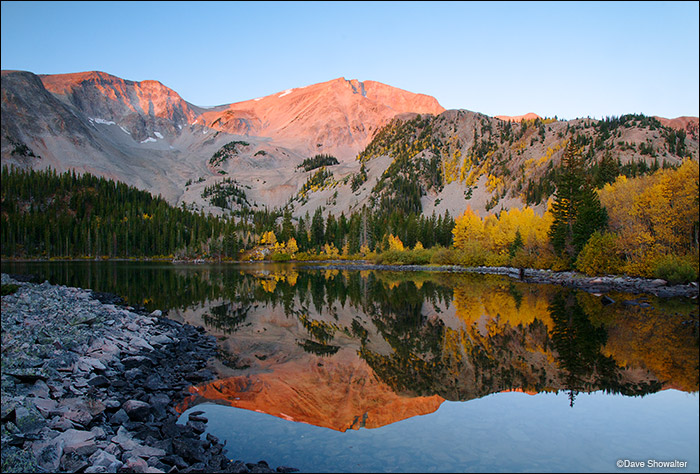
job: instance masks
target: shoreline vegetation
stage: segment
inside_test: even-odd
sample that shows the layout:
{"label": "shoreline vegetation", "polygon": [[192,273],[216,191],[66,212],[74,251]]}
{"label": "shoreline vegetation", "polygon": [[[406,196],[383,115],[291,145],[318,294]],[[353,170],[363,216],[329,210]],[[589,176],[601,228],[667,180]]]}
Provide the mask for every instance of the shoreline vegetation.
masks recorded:
{"label": "shoreline vegetation", "polygon": [[[101,259],[96,261],[109,262],[161,262],[175,265],[202,264],[249,264],[253,263],[268,264],[300,264],[303,269],[364,271],[369,270],[407,272],[426,272],[473,273],[502,275],[528,283],[543,284],[553,284],[574,288],[601,295],[610,291],[624,292],[637,294],[644,293],[666,298],[679,297],[696,298],[700,295],[697,281],[671,281],[660,278],[649,278],[624,275],[586,275],[580,272],[506,266],[467,266],[456,264],[421,263],[410,260],[399,263],[382,263],[387,260],[383,253],[370,259],[351,258],[292,260],[281,262],[270,260],[226,261],[207,260],[203,259],[174,261],[166,258],[118,259]],[[92,262],[96,259],[60,259],[44,260],[12,259],[17,262],[41,262],[56,261],[79,262]]]}
{"label": "shoreline vegetation", "polygon": [[246,463],[227,458],[221,441],[211,435],[202,436],[208,420],[195,411],[179,422],[180,415],[175,408],[189,393],[188,387],[215,378],[206,363],[216,354],[216,341],[200,328],[170,320],[157,310],[150,313],[125,305],[121,297],[85,289],[31,282],[23,276],[2,273],[2,472],[145,472],[293,472],[297,469],[281,466],[274,470],[265,461]]}
{"label": "shoreline vegetation", "polygon": [[188,262],[262,261],[369,260],[376,264],[422,265],[458,265],[468,267],[510,267],[581,273],[589,277],[622,276],[661,279],[675,285],[699,281],[698,161],[688,159],[678,166],[632,177],[610,170],[609,178],[595,187],[587,178],[588,169],[581,150],[570,143],[557,169],[556,193],[550,197],[545,212],[539,213],[530,207],[503,209],[483,217],[468,207],[461,216],[425,216],[403,210],[366,209],[337,217],[318,208],[314,214],[292,218],[291,209],[255,211],[242,210],[221,218],[169,206],[164,200],[119,183],[92,176],[48,171],[24,171],[3,167],[2,220],[3,259],[142,260]]}

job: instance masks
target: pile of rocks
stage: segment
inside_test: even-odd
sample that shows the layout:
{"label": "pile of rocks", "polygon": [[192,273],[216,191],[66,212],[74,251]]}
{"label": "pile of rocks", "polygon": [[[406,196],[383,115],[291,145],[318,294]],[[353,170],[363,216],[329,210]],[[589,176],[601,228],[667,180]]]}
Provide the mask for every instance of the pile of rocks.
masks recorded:
{"label": "pile of rocks", "polygon": [[521,279],[525,282],[555,284],[580,289],[592,293],[621,292],[639,294],[649,294],[665,298],[679,297],[698,298],[698,287],[696,283],[670,285],[666,280],[624,276],[605,276],[589,277],[576,272],[554,272],[550,270],[522,269],[507,267],[473,267],[466,270],[477,273],[499,274]]}
{"label": "pile of rocks", "polygon": [[290,472],[296,469],[280,467],[275,471],[264,462],[250,463],[229,460],[219,439],[205,433],[207,420],[198,412],[191,413],[186,424],[177,424],[180,415],[174,407],[189,394],[188,387],[214,378],[206,362],[216,353],[216,341],[199,328],[169,320],[158,311],[147,314],[122,305],[117,297],[76,288],[21,282],[2,274],[2,285],[16,285],[16,292],[2,297],[2,472]]}
{"label": "pile of rocks", "polygon": [[530,283],[555,284],[578,289],[593,293],[621,292],[639,294],[649,294],[665,298],[682,297],[697,298],[699,290],[697,282],[671,285],[666,280],[624,276],[609,276],[589,277],[580,273],[568,271],[556,272],[549,270],[544,270],[508,267],[464,267],[456,265],[388,265],[366,264],[347,264],[339,263],[333,264],[312,266],[308,265],[300,268],[322,270],[326,269],[353,270],[424,271],[458,273],[463,272],[504,275]]}

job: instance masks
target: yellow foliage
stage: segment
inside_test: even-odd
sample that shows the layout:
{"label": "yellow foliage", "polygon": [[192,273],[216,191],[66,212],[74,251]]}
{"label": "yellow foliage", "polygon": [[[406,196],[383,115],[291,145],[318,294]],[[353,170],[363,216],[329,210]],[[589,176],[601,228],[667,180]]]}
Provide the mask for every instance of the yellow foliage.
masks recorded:
{"label": "yellow foliage", "polygon": [[289,285],[289,286],[293,287],[296,285],[299,275],[296,271],[292,271],[286,274],[286,280]]}
{"label": "yellow foliage", "polygon": [[659,379],[684,391],[698,392],[698,375],[697,366],[698,354],[697,337],[682,327],[691,316],[687,313],[668,314],[654,307],[643,308],[632,306],[625,309],[624,313],[615,318],[613,323],[607,328],[608,338],[602,353],[607,356],[611,356],[620,364],[648,369]]}
{"label": "yellow foliage", "polygon": [[607,208],[609,219],[609,229],[618,236],[620,245],[627,258],[626,271],[640,275],[651,276],[651,262],[659,256],[669,254],[684,255],[697,249],[698,207],[698,163],[687,159],[677,170],[659,170],[653,175],[629,179],[620,175],[614,183],[606,185],[600,192],[600,203]]}
{"label": "yellow foliage", "polygon": [[499,192],[503,185],[503,181],[501,177],[494,176],[489,174],[487,180],[486,184],[486,188],[488,192],[492,192],[498,188]]}
{"label": "yellow foliage", "polygon": [[454,246],[459,249],[465,250],[475,243],[479,244],[483,249],[501,254],[507,254],[519,231],[525,248],[530,253],[541,250],[547,245],[548,239],[547,234],[553,219],[549,210],[539,217],[532,208],[526,207],[522,210],[516,208],[501,212],[499,218],[491,214],[482,220],[469,206],[462,215],[456,219],[453,231],[454,239]]}
{"label": "yellow foliage", "polygon": [[597,275],[614,274],[619,273],[623,265],[617,238],[616,234],[606,233],[601,234],[597,230],[584,246],[577,259],[576,264],[576,269],[590,276]]}
{"label": "yellow foliage", "polygon": [[273,231],[270,231],[263,233],[260,239],[260,245],[267,245],[274,246],[277,242],[276,236],[275,235]]}
{"label": "yellow foliage", "polygon": [[286,246],[286,252],[292,255],[293,255],[298,251],[298,247],[296,239],[293,237],[287,241]]}
{"label": "yellow foliage", "polygon": [[453,241],[454,248],[465,249],[470,242],[484,242],[485,235],[484,228],[484,221],[468,206],[463,214],[455,220],[455,226],[452,231],[454,236]]}
{"label": "yellow foliage", "polygon": [[335,258],[339,256],[339,252],[337,248],[336,248],[334,244],[326,244],[323,246],[322,253],[324,254],[331,258]]}
{"label": "yellow foliage", "polygon": [[397,237],[396,237],[392,234],[390,234],[388,238],[389,246],[389,250],[399,251],[403,251],[406,249],[405,248],[401,240]]}
{"label": "yellow foliage", "polygon": [[335,269],[331,269],[333,270],[325,270],[323,274],[325,279],[328,280],[333,280],[339,274],[339,270]]}
{"label": "yellow foliage", "polygon": [[266,279],[262,279],[260,280],[262,288],[267,292],[272,293],[274,293],[277,283],[277,281],[273,279],[268,280]]}
{"label": "yellow foliage", "polygon": [[548,299],[539,293],[547,291],[546,287],[530,291],[526,285],[522,286],[523,291],[517,301],[509,287],[497,286],[489,282],[479,283],[471,281],[454,287],[454,302],[457,317],[465,323],[466,327],[480,325],[486,329],[486,333],[492,335],[502,332],[505,327],[525,326],[533,323],[536,319],[542,322],[549,328],[553,328],[553,324],[548,307]]}

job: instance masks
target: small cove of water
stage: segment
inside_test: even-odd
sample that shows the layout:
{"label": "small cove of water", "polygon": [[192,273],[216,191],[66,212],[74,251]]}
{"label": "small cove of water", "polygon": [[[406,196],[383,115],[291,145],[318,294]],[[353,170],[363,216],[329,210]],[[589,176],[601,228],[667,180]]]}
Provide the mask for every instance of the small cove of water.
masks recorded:
{"label": "small cove of water", "polygon": [[530,395],[516,392],[497,394],[466,402],[446,402],[434,413],[408,419],[375,429],[351,430],[343,433],[311,425],[291,422],[262,413],[205,403],[192,409],[204,411],[209,420],[209,430],[232,447],[229,455],[234,458],[266,459],[272,465],[296,466],[305,472],[614,472],[617,460],[684,460],[689,462],[687,469],[665,470],[669,472],[692,472],[698,465],[697,451],[698,433],[698,396],[670,390],[640,398],[624,398],[598,392],[580,395],[573,410],[565,393]]}
{"label": "small cove of water", "polygon": [[686,468],[653,471],[698,472],[698,307],[695,301],[614,294],[615,304],[604,305],[598,296],[549,285],[530,285],[500,276],[417,272],[315,270],[288,264],[214,265],[180,265],[128,262],[2,262],[2,272],[38,274],[54,283],[116,293],[133,305],[165,310],[170,318],[202,326],[219,341],[219,355],[213,365],[219,380],[192,388],[192,396],[180,406],[184,419],[193,409],[206,412],[209,433],[228,441],[229,457],[298,467],[307,472],[515,472],[613,471],[617,461],[685,461]]}

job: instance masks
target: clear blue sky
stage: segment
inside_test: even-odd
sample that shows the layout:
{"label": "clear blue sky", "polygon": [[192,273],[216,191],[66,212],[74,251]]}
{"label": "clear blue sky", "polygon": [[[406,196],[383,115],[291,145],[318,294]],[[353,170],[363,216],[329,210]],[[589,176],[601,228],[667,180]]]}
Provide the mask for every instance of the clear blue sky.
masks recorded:
{"label": "clear blue sky", "polygon": [[543,116],[566,118],[640,113],[670,117],[699,114],[699,2],[365,2],[1,2],[1,69],[17,69],[46,74],[99,70],[130,80],[157,79],[193,104],[205,106],[236,102],[337,78],[373,80],[410,91],[433,95],[446,109],[459,108],[490,114],[520,115],[531,111]]}

